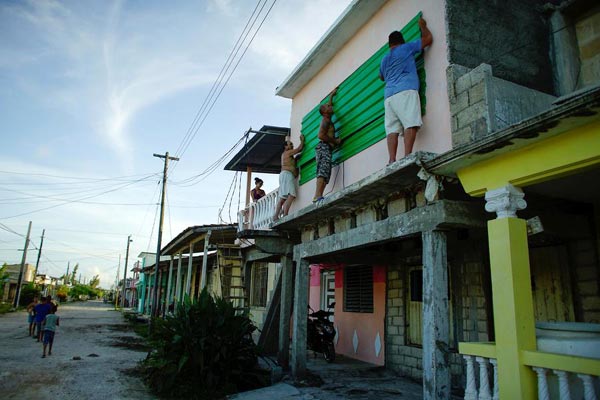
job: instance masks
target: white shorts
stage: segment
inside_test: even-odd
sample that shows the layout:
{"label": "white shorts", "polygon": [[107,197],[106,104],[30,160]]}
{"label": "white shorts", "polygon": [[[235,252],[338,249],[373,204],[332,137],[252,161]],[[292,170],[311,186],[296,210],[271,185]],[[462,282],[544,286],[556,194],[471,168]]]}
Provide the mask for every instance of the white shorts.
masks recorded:
{"label": "white shorts", "polygon": [[404,128],[420,127],[422,125],[420,100],[418,91],[414,90],[406,90],[387,98],[384,103],[385,107],[385,126],[386,134],[397,133],[403,134]]}
{"label": "white shorts", "polygon": [[290,196],[297,197],[296,189],[295,184],[295,178],[292,172],[286,170],[282,170],[279,176],[279,190],[278,194],[281,199],[286,199]]}

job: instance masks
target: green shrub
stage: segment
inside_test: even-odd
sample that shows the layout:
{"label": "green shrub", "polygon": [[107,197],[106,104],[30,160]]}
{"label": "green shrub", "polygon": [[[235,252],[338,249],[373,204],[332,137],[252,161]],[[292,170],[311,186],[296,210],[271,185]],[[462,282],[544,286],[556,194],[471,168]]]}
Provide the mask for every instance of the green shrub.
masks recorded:
{"label": "green shrub", "polygon": [[144,362],[147,382],[154,391],[161,395],[176,398],[213,399],[239,391],[264,386],[256,369],[257,361],[257,350],[251,336],[256,329],[247,315],[236,315],[236,311],[231,303],[219,298],[213,299],[205,288],[196,302],[191,302],[187,297],[176,309],[175,316],[167,316],[165,320],[155,320],[153,332],[150,341],[154,350]]}
{"label": "green shrub", "polygon": [[23,306],[27,306],[32,302],[34,297],[37,296],[40,298],[41,291],[32,283],[30,283],[22,287],[19,299],[19,305]]}

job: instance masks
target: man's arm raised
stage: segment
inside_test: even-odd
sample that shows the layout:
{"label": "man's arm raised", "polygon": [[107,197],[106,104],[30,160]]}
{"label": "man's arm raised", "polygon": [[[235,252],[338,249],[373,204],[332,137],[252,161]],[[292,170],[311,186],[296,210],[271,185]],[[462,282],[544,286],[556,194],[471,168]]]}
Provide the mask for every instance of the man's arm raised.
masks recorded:
{"label": "man's arm raised", "polygon": [[431,45],[433,40],[432,34],[428,28],[427,26],[427,22],[421,17],[418,22],[419,26],[421,30],[421,48],[422,50],[427,47]]}

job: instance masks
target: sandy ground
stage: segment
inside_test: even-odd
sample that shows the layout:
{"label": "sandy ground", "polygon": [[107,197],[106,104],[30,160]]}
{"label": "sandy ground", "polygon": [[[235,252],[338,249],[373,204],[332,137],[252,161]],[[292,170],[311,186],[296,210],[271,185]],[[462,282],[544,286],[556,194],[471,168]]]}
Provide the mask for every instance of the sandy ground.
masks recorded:
{"label": "sandy ground", "polygon": [[78,399],[154,399],[144,385],[140,378],[133,373],[138,362],[146,356],[146,351],[140,347],[140,340],[123,318],[121,313],[100,302],[90,302],[64,304],[59,307],[60,326],[56,336],[52,355],[42,359],[42,345],[27,335],[28,324],[25,312],[11,313],[0,316],[0,398],[5,399]]}

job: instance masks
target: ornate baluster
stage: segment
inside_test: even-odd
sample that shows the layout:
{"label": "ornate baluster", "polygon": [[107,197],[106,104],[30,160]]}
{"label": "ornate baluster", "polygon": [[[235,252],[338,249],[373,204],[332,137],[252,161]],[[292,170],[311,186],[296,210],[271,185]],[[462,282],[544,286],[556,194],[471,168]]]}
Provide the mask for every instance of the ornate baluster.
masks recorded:
{"label": "ornate baluster", "polygon": [[479,390],[479,395],[478,400],[492,400],[491,393],[489,385],[489,378],[488,373],[489,359],[482,357],[476,357],[476,360],[479,364],[480,375]]}
{"label": "ornate baluster", "polygon": [[469,355],[462,355],[466,362],[467,368],[466,386],[464,398],[466,400],[477,400],[478,394],[476,384],[475,374],[474,367],[474,357]]}
{"label": "ornate baluster", "polygon": [[597,398],[594,387],[593,381],[593,377],[589,375],[585,374],[577,374],[578,377],[583,381],[584,391],[584,399],[587,400],[597,400]]}
{"label": "ornate baluster", "polygon": [[550,398],[547,381],[547,375],[546,377],[547,369],[545,368],[537,367],[533,367],[533,370],[537,373],[538,391],[538,400],[549,400]]}
{"label": "ornate baluster", "polygon": [[564,371],[557,370],[553,370],[554,373],[558,376],[559,384],[559,396],[561,400],[571,400],[571,398],[568,379],[568,373]]}
{"label": "ornate baluster", "polygon": [[495,359],[490,359],[490,363],[492,364],[493,368],[493,395],[492,399],[495,400],[499,400],[499,392],[498,377],[497,364],[497,360]]}

